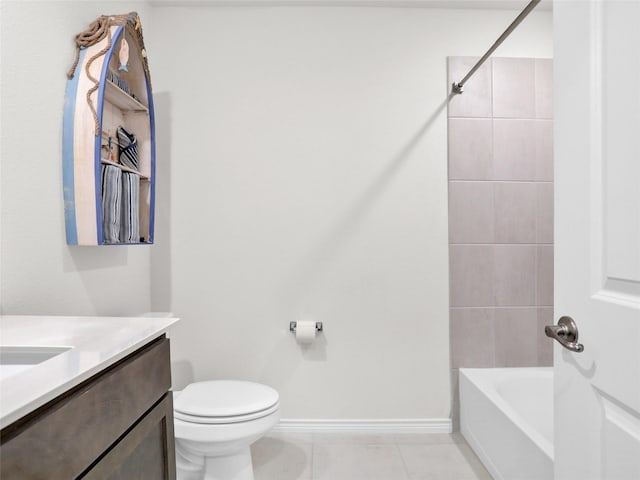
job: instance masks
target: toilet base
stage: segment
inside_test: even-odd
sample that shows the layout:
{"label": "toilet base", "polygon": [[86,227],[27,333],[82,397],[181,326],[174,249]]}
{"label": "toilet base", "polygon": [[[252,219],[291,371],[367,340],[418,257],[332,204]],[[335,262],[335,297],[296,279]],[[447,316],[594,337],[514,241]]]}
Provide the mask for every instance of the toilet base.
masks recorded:
{"label": "toilet base", "polygon": [[252,461],[249,447],[246,447],[234,454],[230,455],[205,458],[205,471],[203,480],[254,480]]}
{"label": "toilet base", "polygon": [[254,480],[252,461],[249,447],[242,448],[229,455],[202,457],[197,458],[183,451],[177,442],[176,454],[177,480]]}
{"label": "toilet base", "polygon": [[254,480],[250,446],[278,423],[280,416],[279,408],[275,408],[266,415],[246,421],[237,421],[229,423],[196,423],[174,418],[175,444],[177,480]]}

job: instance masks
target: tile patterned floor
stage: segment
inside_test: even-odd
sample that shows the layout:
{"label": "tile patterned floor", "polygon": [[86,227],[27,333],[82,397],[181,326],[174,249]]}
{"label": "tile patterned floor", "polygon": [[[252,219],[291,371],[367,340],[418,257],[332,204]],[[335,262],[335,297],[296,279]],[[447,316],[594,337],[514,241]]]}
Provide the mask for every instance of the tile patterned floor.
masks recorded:
{"label": "tile patterned floor", "polygon": [[252,454],[256,480],[491,480],[491,477],[460,434],[355,435],[315,434],[284,434],[274,433],[265,437],[252,446]]}

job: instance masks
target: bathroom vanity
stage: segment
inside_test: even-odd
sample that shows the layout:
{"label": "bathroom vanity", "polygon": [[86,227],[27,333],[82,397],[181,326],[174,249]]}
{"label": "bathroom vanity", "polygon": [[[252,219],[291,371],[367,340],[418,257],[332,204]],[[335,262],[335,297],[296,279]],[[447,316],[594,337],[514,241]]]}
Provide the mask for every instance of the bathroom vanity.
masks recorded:
{"label": "bathroom vanity", "polygon": [[0,479],[56,479],[175,479],[175,465],[172,394],[168,392],[171,385],[169,341],[165,335],[167,328],[177,320],[169,318],[37,317],[0,316],[0,455]]}

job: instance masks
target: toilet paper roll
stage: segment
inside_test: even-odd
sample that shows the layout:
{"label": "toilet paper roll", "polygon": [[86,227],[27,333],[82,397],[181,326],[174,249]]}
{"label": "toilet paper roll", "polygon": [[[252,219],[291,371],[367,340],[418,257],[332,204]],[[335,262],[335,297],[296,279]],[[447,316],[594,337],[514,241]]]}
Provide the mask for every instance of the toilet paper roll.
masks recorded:
{"label": "toilet paper roll", "polygon": [[301,344],[307,345],[312,343],[315,339],[316,333],[316,326],[315,321],[305,320],[301,321],[297,321],[295,334],[296,336],[296,341]]}

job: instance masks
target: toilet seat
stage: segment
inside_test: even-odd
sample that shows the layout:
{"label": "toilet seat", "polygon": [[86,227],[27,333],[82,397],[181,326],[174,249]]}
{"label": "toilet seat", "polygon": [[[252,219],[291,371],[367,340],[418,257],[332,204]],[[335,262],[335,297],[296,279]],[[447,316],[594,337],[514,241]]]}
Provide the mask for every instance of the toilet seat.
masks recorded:
{"label": "toilet seat", "polygon": [[231,424],[245,422],[258,419],[270,415],[279,409],[279,402],[268,409],[244,415],[223,417],[212,417],[189,415],[174,410],[174,418],[188,423],[207,424]]}
{"label": "toilet seat", "polygon": [[252,382],[229,380],[216,380],[212,381],[197,382],[189,385],[181,392],[174,396],[174,417],[185,422],[200,424],[227,424],[251,421],[271,414],[277,411],[279,407],[279,394],[270,387]]}

